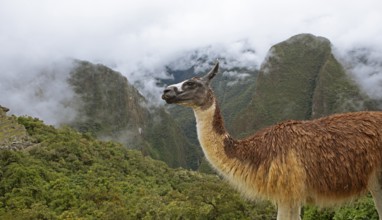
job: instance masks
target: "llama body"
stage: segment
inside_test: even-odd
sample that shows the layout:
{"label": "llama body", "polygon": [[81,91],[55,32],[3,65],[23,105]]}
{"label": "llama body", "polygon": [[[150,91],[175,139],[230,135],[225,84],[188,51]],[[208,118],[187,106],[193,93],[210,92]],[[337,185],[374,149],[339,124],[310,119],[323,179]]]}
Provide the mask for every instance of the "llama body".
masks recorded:
{"label": "llama body", "polygon": [[305,204],[315,204],[321,206],[326,206],[352,199],[369,191],[372,193],[378,212],[382,215],[382,112],[363,112],[340,114],[309,121],[286,121],[261,130],[249,137],[241,140],[236,140],[227,133],[217,102],[209,86],[209,82],[217,72],[218,64],[212,71],[202,78],[194,78],[166,88],[163,97],[167,102],[192,107],[196,118],[198,138],[207,159],[215,169],[248,198],[260,198],[270,200],[278,205],[278,219],[299,219],[301,206]]}
{"label": "llama body", "polygon": [[[248,198],[260,198],[273,201],[279,205],[289,206],[289,209],[306,204],[315,204],[321,206],[327,206],[353,199],[368,191],[377,190],[380,185],[377,181],[381,178],[382,158],[382,130],[378,130],[377,124],[382,125],[382,112],[363,112],[335,115],[311,121],[287,121],[261,130],[252,136],[242,140],[235,140],[226,133],[218,133],[215,127],[218,122],[213,122],[216,112],[215,105],[204,111],[196,111],[198,137],[206,157],[215,169]],[[373,118],[370,122],[365,119]],[[368,146],[364,148],[358,146]]]}

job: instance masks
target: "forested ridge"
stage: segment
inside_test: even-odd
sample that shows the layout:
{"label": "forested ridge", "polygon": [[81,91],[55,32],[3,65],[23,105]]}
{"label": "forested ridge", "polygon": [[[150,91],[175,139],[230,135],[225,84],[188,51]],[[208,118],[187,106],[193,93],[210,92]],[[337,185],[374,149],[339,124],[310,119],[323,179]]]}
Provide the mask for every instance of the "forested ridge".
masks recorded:
{"label": "forested ridge", "polygon": [[171,169],[163,162],[154,160],[149,157],[144,157],[139,151],[130,150],[118,143],[98,141],[88,134],[80,133],[68,127],[58,129],[46,125],[38,119],[27,117],[18,117],[18,122],[24,125],[33,140],[33,145],[21,151],[0,150],[0,219],[251,219],[255,217],[261,219],[273,219],[275,214],[274,207],[270,204],[261,202],[253,203],[245,200],[216,175],[208,175],[183,169]]}

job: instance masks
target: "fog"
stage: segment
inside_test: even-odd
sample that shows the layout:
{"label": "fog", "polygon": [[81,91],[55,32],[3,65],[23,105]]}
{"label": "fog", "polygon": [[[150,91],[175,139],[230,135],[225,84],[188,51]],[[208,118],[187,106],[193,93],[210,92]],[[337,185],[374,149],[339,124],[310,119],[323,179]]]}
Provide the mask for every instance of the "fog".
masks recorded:
{"label": "fog", "polygon": [[[357,81],[369,95],[381,98],[382,77],[380,61],[382,50],[382,4],[381,0],[348,1],[337,0],[331,1],[311,1],[295,0],[281,1],[271,0],[267,1],[251,0],[234,1],[222,0],[171,1],[167,0],[150,1],[146,0],[68,0],[64,1],[44,0],[1,0],[0,8],[0,104],[11,108],[11,113],[21,115],[26,114],[41,118],[54,125],[74,117],[74,110],[69,108],[67,102],[73,95],[65,80],[70,69],[69,58],[80,59],[109,66],[125,75],[131,83],[137,86],[143,94],[150,96],[152,101],[158,96],[161,89],[157,87],[155,79],[168,77],[165,71],[165,65],[172,65],[180,69],[192,65],[187,59],[178,59],[186,54],[193,54],[198,49],[211,58],[227,57],[227,62],[223,65],[244,66],[250,69],[258,68],[272,45],[300,33],[310,33],[328,38],[338,54],[348,61],[353,61],[353,65],[349,67]],[[368,58],[366,63],[357,58],[360,52]],[[46,74],[52,79],[54,83],[48,83]],[[199,67],[201,71],[207,67]]]}

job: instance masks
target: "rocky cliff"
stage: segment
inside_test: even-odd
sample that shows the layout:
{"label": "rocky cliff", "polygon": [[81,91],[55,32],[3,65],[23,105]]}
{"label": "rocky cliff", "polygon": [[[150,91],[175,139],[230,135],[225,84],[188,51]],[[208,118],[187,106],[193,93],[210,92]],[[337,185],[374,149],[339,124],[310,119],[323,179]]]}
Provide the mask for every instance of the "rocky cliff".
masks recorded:
{"label": "rocky cliff", "polygon": [[31,140],[24,126],[18,123],[16,118],[12,116],[7,116],[6,114],[9,110],[9,109],[0,105],[0,150],[5,149],[16,150],[20,150],[32,145]]}

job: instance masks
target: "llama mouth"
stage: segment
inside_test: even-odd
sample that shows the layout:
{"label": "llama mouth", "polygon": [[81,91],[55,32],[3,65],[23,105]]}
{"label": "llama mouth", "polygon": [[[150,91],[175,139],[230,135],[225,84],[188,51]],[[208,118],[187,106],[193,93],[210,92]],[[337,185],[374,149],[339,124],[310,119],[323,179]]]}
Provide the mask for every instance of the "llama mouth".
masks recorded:
{"label": "llama mouth", "polygon": [[177,102],[173,99],[163,99],[165,100],[167,104],[173,104]]}
{"label": "llama mouth", "polygon": [[171,96],[167,94],[163,94],[161,98],[166,101],[167,104],[171,104],[176,103],[177,99],[176,101],[176,96]]}
{"label": "llama mouth", "polygon": [[183,105],[187,103],[187,100],[180,98],[182,97],[174,96],[170,96],[166,94],[163,94],[162,97],[162,99],[166,101],[167,104],[174,104]]}

